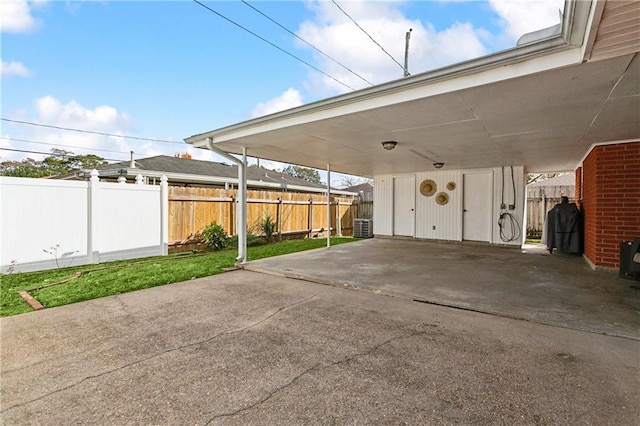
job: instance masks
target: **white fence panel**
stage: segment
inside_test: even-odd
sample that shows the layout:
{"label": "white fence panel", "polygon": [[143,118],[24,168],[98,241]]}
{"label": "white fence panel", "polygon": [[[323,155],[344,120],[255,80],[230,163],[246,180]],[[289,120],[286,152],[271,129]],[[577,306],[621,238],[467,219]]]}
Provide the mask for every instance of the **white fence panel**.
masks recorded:
{"label": "white fence panel", "polygon": [[88,183],[25,178],[0,177],[0,221],[1,225],[0,244],[0,254],[3,274],[13,263],[16,272],[21,269],[19,265],[32,264],[35,269],[48,269],[82,263],[86,263],[87,256],[88,212]]}
{"label": "white fence panel", "polygon": [[[135,258],[163,254],[158,252],[160,239],[161,219],[160,186],[147,185],[123,185],[115,183],[99,183],[99,219],[99,243],[100,261],[130,258],[135,254]],[[122,186],[126,186],[126,191],[122,190]]]}
{"label": "white fence panel", "polygon": [[24,178],[0,177],[0,273],[34,271],[114,260],[167,254],[168,228],[168,189],[165,177],[160,186],[104,183],[98,182],[97,171],[90,182],[82,182]]}

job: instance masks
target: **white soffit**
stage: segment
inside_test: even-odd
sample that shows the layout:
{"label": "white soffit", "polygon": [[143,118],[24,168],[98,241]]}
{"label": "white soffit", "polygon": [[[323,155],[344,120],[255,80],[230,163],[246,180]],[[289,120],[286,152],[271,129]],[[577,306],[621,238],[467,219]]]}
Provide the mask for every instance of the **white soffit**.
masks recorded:
{"label": "white soffit", "polygon": [[[202,148],[209,136],[218,147],[231,152],[239,152],[245,146],[251,156],[321,168],[330,162],[332,170],[364,176],[430,170],[433,162],[443,162],[448,169],[463,169],[509,165],[525,165],[528,171],[572,170],[593,143],[640,138],[640,62],[636,53],[582,64],[583,48],[566,46],[540,56],[513,59],[501,64],[469,69],[461,66],[447,74],[438,75],[424,74],[389,83],[187,138],[187,142]],[[382,150],[381,141],[396,140],[399,145],[392,151]]]}

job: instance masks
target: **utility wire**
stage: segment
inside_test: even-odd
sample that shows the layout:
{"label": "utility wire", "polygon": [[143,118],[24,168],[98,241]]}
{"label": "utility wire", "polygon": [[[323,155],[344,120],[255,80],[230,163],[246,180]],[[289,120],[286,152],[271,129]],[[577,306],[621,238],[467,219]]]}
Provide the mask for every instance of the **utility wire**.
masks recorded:
{"label": "utility wire", "polygon": [[259,39],[284,53],[289,56],[303,63],[309,67],[328,77],[336,82],[353,91],[357,90],[337,79],[328,74],[306,61],[300,58],[284,49],[269,41],[261,36],[238,23],[223,15],[215,10],[204,4],[198,0],[192,0],[196,3],[225,20],[234,25],[249,33]]}
{"label": "utility wire", "polygon": [[[40,154],[50,156],[63,156],[66,154],[58,154],[54,153],[37,151],[8,148],[1,148],[0,146],[0,150],[7,151],[16,152],[27,153],[36,154]],[[128,160],[102,158],[104,160],[116,162],[121,162],[126,161]],[[76,155],[72,155],[68,157],[73,157]]]}
{"label": "utility wire", "polygon": [[375,85],[368,80],[346,66],[318,48],[296,34],[278,22],[246,1],[245,0],[241,0],[244,4],[251,8],[255,11],[292,35],[315,50],[343,68],[367,83],[372,86]]}
{"label": "utility wire", "polygon": [[128,154],[128,152],[108,150],[104,149],[93,148],[81,147],[69,145],[51,143],[38,141],[29,140],[9,137],[0,137],[0,139],[18,142],[23,142],[27,143],[44,145],[71,148],[87,150],[104,152],[120,154]]}
{"label": "utility wire", "polygon": [[343,9],[340,6],[335,0],[331,0],[338,9],[346,16],[365,34],[370,38],[373,43],[374,43],[386,54],[398,65],[399,65],[405,73],[407,71],[403,65],[399,63],[396,59],[383,48],[369,33],[360,26],[354,18],[353,18]]}
{"label": "utility wire", "polygon": [[70,131],[88,134],[92,134],[122,138],[163,143],[176,144],[184,145],[184,142],[173,141],[158,139],[113,134],[101,132],[79,129],[63,127],[38,123],[23,121],[9,119],[0,117],[2,121],[15,123],[40,127],[49,128],[60,130]]}

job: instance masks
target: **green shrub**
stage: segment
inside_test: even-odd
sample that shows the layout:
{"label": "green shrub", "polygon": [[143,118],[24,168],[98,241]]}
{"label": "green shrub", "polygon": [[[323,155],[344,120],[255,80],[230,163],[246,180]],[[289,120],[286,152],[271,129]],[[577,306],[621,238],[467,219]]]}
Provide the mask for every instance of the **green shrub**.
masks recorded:
{"label": "green shrub", "polygon": [[227,246],[229,239],[226,232],[223,227],[215,222],[212,222],[203,229],[202,234],[202,238],[205,244],[210,250],[217,251],[224,249]]}
{"label": "green shrub", "polygon": [[270,214],[266,213],[263,218],[261,222],[261,229],[265,236],[266,242],[272,242],[273,236],[276,232],[276,224],[273,220]]}

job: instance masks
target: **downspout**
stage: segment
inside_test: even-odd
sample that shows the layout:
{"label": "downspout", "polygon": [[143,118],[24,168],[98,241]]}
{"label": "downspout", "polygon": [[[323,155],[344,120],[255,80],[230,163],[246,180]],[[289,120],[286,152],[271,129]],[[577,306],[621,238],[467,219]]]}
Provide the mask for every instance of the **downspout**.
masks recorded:
{"label": "downspout", "polygon": [[331,197],[330,176],[331,171],[330,168],[330,164],[327,164],[327,247],[330,247],[331,224]]}
{"label": "downspout", "polygon": [[213,142],[211,137],[207,137],[206,141],[208,149],[217,154],[234,163],[238,166],[238,188],[239,216],[240,222],[238,226],[238,255],[235,262],[242,264],[246,263],[247,259],[246,226],[247,221],[246,184],[246,148],[243,147],[242,161],[223,150],[214,146]]}

